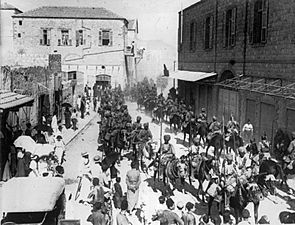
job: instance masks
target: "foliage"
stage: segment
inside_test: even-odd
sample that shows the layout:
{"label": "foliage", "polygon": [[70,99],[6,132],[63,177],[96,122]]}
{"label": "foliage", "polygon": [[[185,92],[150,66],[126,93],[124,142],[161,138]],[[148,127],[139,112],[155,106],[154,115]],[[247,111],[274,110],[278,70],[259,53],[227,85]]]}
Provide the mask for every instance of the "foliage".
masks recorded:
{"label": "foliage", "polygon": [[168,85],[168,80],[167,78],[160,75],[157,77],[156,83],[157,81],[157,87],[161,88],[162,90],[166,88]]}

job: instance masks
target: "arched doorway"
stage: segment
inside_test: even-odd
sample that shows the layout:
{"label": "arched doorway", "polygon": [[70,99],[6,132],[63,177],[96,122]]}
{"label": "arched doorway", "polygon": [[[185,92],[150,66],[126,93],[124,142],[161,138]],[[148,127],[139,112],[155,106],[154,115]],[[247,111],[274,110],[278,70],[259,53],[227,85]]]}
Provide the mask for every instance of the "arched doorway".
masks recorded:
{"label": "arched doorway", "polygon": [[222,74],[221,74],[219,82],[224,81],[224,80],[234,78],[234,76],[233,72],[229,70],[224,70],[226,71],[222,72]]}

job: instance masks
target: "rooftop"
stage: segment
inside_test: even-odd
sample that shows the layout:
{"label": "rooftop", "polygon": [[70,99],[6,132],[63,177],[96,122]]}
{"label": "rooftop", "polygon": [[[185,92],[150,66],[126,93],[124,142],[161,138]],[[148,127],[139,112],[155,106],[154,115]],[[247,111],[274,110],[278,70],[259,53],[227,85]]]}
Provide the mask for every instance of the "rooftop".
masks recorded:
{"label": "rooftop", "polygon": [[3,10],[16,10],[20,12],[23,12],[14,6],[6,2],[2,2],[4,3],[1,3],[0,9]]}
{"label": "rooftop", "polygon": [[45,6],[35,9],[16,15],[12,16],[15,18],[66,18],[70,19],[74,18],[85,19],[109,19],[122,20],[126,20],[125,18],[116,14],[111,11],[104,8],[79,7],[58,7]]}

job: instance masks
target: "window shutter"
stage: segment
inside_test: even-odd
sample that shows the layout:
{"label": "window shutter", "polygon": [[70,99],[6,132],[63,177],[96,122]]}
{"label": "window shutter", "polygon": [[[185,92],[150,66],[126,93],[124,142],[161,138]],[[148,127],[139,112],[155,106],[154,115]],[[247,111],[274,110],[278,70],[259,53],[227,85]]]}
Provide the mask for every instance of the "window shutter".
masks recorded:
{"label": "window shutter", "polygon": [[50,46],[51,32],[51,31],[49,28],[47,31],[47,45]]}
{"label": "window shutter", "polygon": [[72,44],[72,40],[70,38],[69,40],[69,46],[73,45]]}
{"label": "window shutter", "polygon": [[43,29],[40,29],[40,34],[39,34],[41,38],[40,39],[40,45],[43,45]]}
{"label": "window shutter", "polygon": [[102,44],[102,30],[99,30],[99,41],[98,45],[101,46]]}
{"label": "window shutter", "polygon": [[87,30],[85,28],[83,31],[83,44],[86,45],[87,34]]}
{"label": "window shutter", "polygon": [[194,34],[194,52],[196,50],[197,38],[197,24],[195,21]]}
{"label": "window shutter", "polygon": [[109,34],[109,40],[110,38],[109,46],[112,46],[113,44],[113,31],[110,31]]}
{"label": "window shutter", "polygon": [[248,21],[248,31],[249,43],[252,44],[253,44],[253,31],[254,15],[254,4],[253,2],[249,2]]}
{"label": "window shutter", "polygon": [[236,7],[232,9],[232,13],[231,28],[231,46],[234,46],[236,42],[236,23],[237,13],[237,9]]}
{"label": "window shutter", "polygon": [[40,39],[40,45],[43,45],[43,39]]}
{"label": "window shutter", "polygon": [[222,27],[223,31],[222,29],[223,33],[222,31],[223,35],[223,47],[226,47],[226,17],[227,11],[224,11],[223,16],[223,26]]}
{"label": "window shutter", "polygon": [[268,17],[268,0],[263,0],[262,3],[262,21],[261,38],[261,43],[266,43],[267,39],[267,33]]}
{"label": "window shutter", "polygon": [[61,39],[58,39],[58,46],[62,45],[61,44]]}
{"label": "window shutter", "polygon": [[210,28],[209,43],[209,48],[212,48],[213,46],[213,16],[211,16],[210,19]]}
{"label": "window shutter", "polygon": [[204,49],[206,49],[206,17],[205,20],[203,22],[203,37]]}
{"label": "window shutter", "polygon": [[76,30],[76,47],[80,46],[79,45],[79,30]]}

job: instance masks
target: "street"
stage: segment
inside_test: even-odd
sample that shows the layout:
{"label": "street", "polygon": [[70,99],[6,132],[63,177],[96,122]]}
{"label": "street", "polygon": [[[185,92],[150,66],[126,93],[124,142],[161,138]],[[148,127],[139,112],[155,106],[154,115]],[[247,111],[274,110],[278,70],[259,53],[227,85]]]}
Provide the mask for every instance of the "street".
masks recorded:
{"label": "street", "polygon": [[[72,199],[67,201],[66,218],[69,219],[80,219],[82,224],[89,224],[86,220],[91,211],[91,207],[89,205],[85,205],[73,201],[76,189],[77,189],[77,178],[79,171],[79,165],[81,158],[81,152],[88,151],[91,159],[96,155],[102,153],[97,151],[97,138],[98,132],[97,117],[94,117],[81,133],[70,143],[66,147],[66,161],[64,165],[65,169],[66,191],[67,200],[71,193],[72,195]],[[163,189],[163,184],[157,181],[153,182],[152,174],[141,174],[141,178],[142,182],[140,188],[139,206],[144,202],[146,206],[144,206],[145,216],[149,222],[155,211],[155,207],[158,203],[158,198],[161,194],[161,190]],[[292,208],[292,205],[295,201],[293,197],[279,190],[277,197],[272,196],[261,201],[259,209],[259,218],[266,214],[272,223],[273,224],[279,224],[279,220],[278,216],[281,211],[285,211]],[[199,217],[207,212],[207,206],[198,201],[195,194],[197,190],[197,182],[194,182],[192,187],[186,182],[185,189],[187,190],[187,194],[183,194],[180,190],[175,190],[172,198],[176,204],[181,200],[184,204],[189,201],[196,204],[196,209],[195,213],[198,222]],[[135,103],[128,102],[128,108],[133,121],[139,114],[142,118],[142,122],[150,122],[150,128],[153,134],[153,139],[160,144],[160,124],[151,123],[151,117],[143,113],[136,110],[137,107]],[[171,134],[171,142],[175,147],[178,158],[185,153],[188,143],[184,146],[182,142],[183,137],[182,133],[175,134],[170,132],[167,124],[163,124],[163,135],[167,133]],[[130,168],[130,163],[132,162],[124,158],[119,168],[123,193],[126,192],[126,186],[125,181],[126,173]],[[139,213],[138,216],[133,215],[128,218],[134,224],[142,224],[139,220]],[[253,205],[251,202],[247,207],[251,214],[251,220],[253,220]],[[294,189],[294,182],[290,178],[287,183]],[[218,211],[214,205],[213,208],[213,215],[215,215]],[[114,210],[113,217],[114,219],[118,211]],[[151,224],[157,224],[155,221]]]}

